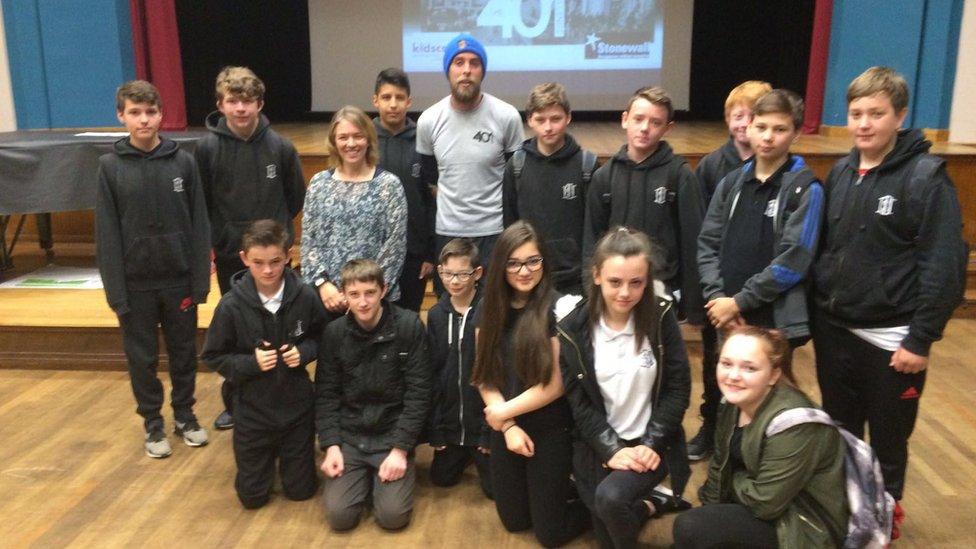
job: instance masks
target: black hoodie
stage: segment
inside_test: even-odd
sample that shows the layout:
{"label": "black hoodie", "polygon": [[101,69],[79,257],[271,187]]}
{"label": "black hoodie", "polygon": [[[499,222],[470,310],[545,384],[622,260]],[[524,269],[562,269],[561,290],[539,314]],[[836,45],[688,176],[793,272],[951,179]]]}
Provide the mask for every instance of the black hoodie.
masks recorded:
{"label": "black hoodie", "polygon": [[731,136],[721,147],[704,156],[696,166],[695,173],[702,190],[706,212],[713,195],[720,181],[731,172],[742,166],[746,162],[740,158]]}
{"label": "black hoodie", "polygon": [[614,225],[622,225],[645,232],[658,248],[654,263],[657,267],[653,277],[666,283],[671,291],[680,290],[679,310],[692,324],[704,323],[704,304],[700,287],[697,263],[697,241],[704,215],[703,198],[694,175],[683,159],[675,155],[667,142],[661,141],[656,151],[638,165],[628,157],[626,145],[594,174],[587,196],[583,264],[588,266],[596,243],[602,235]]}
{"label": "black hoodie", "polygon": [[298,154],[292,143],[272,130],[266,117],[262,114],[253,133],[247,140],[239,138],[229,129],[225,118],[218,110],[207,116],[205,123],[210,133],[197,144],[195,155],[199,167],[212,227],[212,241],[215,253],[219,258],[236,257],[240,249],[243,232],[251,222],[261,219],[273,219],[281,223],[290,234],[288,246],[292,245],[295,233],[292,220],[303,208],[305,193],[305,182]]}
{"label": "black hoodie", "polygon": [[483,414],[484,403],[477,389],[471,385],[471,373],[475,359],[475,339],[474,312],[482,296],[476,294],[468,311],[463,314],[456,311],[450,300],[450,294],[445,292],[428,313],[427,326],[430,348],[430,361],[432,372],[432,404],[429,420],[429,441],[432,446],[451,445],[488,447],[490,431]]}
{"label": "black hoodie", "polygon": [[119,316],[129,312],[128,292],[188,286],[193,303],[205,303],[210,285],[210,228],[196,164],[190,153],[180,150],[177,142],[164,138],[153,151],[146,152],[131,146],[128,136],[114,143],[115,152],[100,157],[96,206],[97,261],[109,305]]}
{"label": "black hoodie", "polygon": [[512,158],[507,162],[503,177],[503,218],[505,228],[520,219],[528,221],[542,235],[554,284],[559,291],[566,292],[580,284],[581,276],[583,233],[586,189],[582,177],[582,149],[568,133],[563,147],[548,157],[539,152],[536,138],[526,140],[521,147],[525,152],[524,161],[518,183],[515,177]]}
{"label": "black hoodie", "polygon": [[[318,340],[324,324],[325,312],[320,299],[312,288],[304,284],[290,268],[284,268],[284,290],[280,307],[274,315],[264,307],[250,271],[242,271],[234,276],[231,289],[218,303],[207,333],[201,356],[206,365],[232,382],[235,389],[234,419],[238,424],[264,428],[284,427],[312,417],[314,405],[314,390],[306,366],[317,359]],[[277,349],[287,344],[297,346],[301,359],[300,367],[289,367],[279,358],[275,368],[262,372],[257,363],[254,350],[265,340]]]}
{"label": "black hoodie", "polygon": [[407,204],[408,213],[407,228],[407,254],[436,264],[436,254],[433,228],[435,208],[430,190],[420,179],[420,155],[416,151],[416,123],[407,117],[405,128],[400,132],[392,135],[383,125],[378,117],[373,120],[378,137],[380,157],[379,166],[397,176],[402,183]]}
{"label": "black hoodie", "polygon": [[926,155],[931,145],[919,130],[904,130],[899,132],[895,146],[879,165],[862,176],[858,173],[860,158],[856,149],[835,164],[826,181],[828,202],[820,255],[814,267],[816,307],[831,321],[849,328],[909,326],[909,333],[901,345],[913,353],[926,356],[933,342],[941,338],[944,327],[964,294],[967,251],[963,240],[960,207],[955,188],[941,160],[932,158],[939,165],[934,175],[922,181],[914,176],[916,164]]}

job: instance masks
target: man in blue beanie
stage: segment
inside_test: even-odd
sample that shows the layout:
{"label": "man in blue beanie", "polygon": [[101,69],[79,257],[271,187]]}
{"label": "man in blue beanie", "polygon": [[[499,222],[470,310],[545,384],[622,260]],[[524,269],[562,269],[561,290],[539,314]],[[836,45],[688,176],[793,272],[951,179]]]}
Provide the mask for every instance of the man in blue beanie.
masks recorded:
{"label": "man in blue beanie", "polygon": [[[468,238],[476,244],[486,260],[490,258],[495,241],[503,229],[502,202],[502,179],[506,161],[524,140],[522,121],[516,107],[480,90],[488,62],[488,56],[483,45],[470,34],[462,33],[452,39],[445,47],[443,65],[451,90],[450,94],[423,112],[417,123],[417,150],[421,157],[421,179],[432,187],[437,199],[436,229],[436,253],[449,241],[458,237]],[[435,287],[439,294],[444,290],[441,281],[435,277]]]}

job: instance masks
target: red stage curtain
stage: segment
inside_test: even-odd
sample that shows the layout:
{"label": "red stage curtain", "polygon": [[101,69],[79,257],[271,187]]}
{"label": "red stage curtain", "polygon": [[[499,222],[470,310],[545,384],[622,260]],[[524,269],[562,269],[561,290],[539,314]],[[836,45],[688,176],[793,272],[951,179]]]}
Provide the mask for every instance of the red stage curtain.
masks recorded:
{"label": "red stage curtain", "polygon": [[805,104],[805,111],[804,124],[802,130],[803,134],[814,134],[818,133],[822,118],[829,49],[832,8],[833,0],[816,0],[813,25]]}
{"label": "red stage curtain", "polygon": [[163,115],[162,130],[184,130],[187,126],[187,120],[175,0],[129,0],[136,70],[137,77],[151,82],[159,89],[163,105]]}

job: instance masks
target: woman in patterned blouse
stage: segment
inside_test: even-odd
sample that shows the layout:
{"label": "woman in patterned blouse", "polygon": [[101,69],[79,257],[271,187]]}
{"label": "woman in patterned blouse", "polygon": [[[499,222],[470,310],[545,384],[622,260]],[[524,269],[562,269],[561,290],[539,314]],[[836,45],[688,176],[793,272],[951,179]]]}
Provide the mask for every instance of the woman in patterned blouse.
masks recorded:
{"label": "woman in patterned blouse", "polygon": [[336,112],[332,120],[327,146],[330,169],[318,173],[310,180],[302,225],[301,266],[304,280],[316,287],[325,307],[333,313],[345,313],[347,304],[341,292],[340,268],[349,260],[366,258],[374,260],[383,268],[386,280],[390,281],[386,298],[394,302],[399,296],[398,280],[403,266],[406,248],[407,206],[401,183],[396,176],[377,167],[379,150],[374,124],[360,108],[346,106]]}

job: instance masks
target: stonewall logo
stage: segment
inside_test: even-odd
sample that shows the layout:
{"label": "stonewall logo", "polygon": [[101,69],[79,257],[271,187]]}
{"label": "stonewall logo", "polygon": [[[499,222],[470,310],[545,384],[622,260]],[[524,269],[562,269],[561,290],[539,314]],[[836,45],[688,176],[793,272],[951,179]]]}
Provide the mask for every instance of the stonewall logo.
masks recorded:
{"label": "stonewall logo", "polygon": [[592,33],[586,37],[584,58],[589,59],[645,58],[649,56],[651,44],[646,38],[625,34],[602,37]]}

